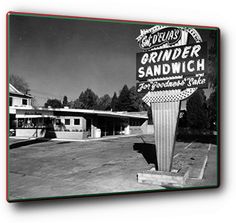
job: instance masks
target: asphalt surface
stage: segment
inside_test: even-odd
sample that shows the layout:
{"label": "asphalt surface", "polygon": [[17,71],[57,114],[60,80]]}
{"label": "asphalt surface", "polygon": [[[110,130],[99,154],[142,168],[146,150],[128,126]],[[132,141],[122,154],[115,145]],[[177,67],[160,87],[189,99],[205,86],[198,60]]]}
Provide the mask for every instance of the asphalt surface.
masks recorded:
{"label": "asphalt surface", "polygon": [[[9,148],[9,182],[8,187],[10,200],[34,198],[38,198],[81,195],[135,191],[159,190],[163,190],[166,188],[154,185],[141,184],[137,182],[137,173],[155,166],[155,154],[154,139],[152,135],[140,136],[131,137],[126,137],[114,139],[105,139],[97,141],[78,142],[62,141],[50,141],[32,140],[31,143],[19,144],[15,147]],[[217,176],[216,167],[216,146],[212,144],[209,153],[209,161],[206,166],[206,170],[204,175],[203,180],[190,180],[187,186],[209,186],[216,185]],[[189,149],[195,151],[200,149],[208,151],[209,143],[181,142],[177,142],[175,146],[175,155],[180,154],[185,152]],[[192,157],[189,151],[190,157]]]}

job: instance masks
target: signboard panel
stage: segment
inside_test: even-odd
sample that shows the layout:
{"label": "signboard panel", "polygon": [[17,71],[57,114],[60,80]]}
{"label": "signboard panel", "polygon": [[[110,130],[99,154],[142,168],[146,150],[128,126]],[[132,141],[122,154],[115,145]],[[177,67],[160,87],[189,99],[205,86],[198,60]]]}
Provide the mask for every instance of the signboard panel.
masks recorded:
{"label": "signboard panel", "polygon": [[137,92],[139,93],[143,93],[160,91],[164,90],[183,89],[196,87],[199,88],[207,88],[208,84],[208,80],[207,75],[203,74],[205,73],[201,73],[194,76],[187,76],[185,77],[179,76],[171,78],[159,78],[151,81],[141,82],[140,82],[136,84]]}
{"label": "signboard panel", "polygon": [[207,42],[202,42],[204,43],[200,43],[183,46],[167,48],[168,49],[163,49],[146,52],[137,53],[136,58],[136,80],[141,81],[145,81],[150,79],[175,76],[178,75],[182,75],[187,76],[206,72],[207,68]]}
{"label": "signboard panel", "polygon": [[173,45],[179,42],[181,39],[183,35],[182,34],[182,30],[177,27],[167,27],[155,26],[151,28],[152,29],[142,31],[140,36],[141,38],[139,43],[139,47],[144,50],[150,50],[155,47],[160,47],[166,44],[171,45]]}

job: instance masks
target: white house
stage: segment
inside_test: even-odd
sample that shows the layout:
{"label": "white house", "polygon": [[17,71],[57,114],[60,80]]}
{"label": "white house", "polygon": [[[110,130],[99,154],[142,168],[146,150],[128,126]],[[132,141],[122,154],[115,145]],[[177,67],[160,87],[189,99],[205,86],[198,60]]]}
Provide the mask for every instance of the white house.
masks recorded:
{"label": "white house", "polygon": [[32,107],[32,96],[28,94],[25,94],[21,92],[17,89],[11,84],[9,84],[9,102],[8,100],[9,106],[9,116],[10,120],[9,125],[10,129],[14,129],[15,128],[16,110],[18,108],[27,108],[31,109]]}

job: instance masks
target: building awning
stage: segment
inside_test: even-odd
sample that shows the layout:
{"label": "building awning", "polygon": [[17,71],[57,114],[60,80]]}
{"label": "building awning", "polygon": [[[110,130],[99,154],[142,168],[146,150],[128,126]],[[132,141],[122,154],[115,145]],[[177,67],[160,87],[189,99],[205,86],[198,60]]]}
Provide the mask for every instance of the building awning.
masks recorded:
{"label": "building awning", "polygon": [[[18,113],[21,111],[34,112],[39,112],[43,114],[40,116],[43,117],[48,117],[65,116],[73,114],[78,116],[82,114],[92,115],[103,116],[111,117],[124,118],[134,118],[143,119],[147,120],[148,118],[147,113],[144,114],[136,112],[122,112],[102,111],[98,110],[80,109],[58,108],[46,108],[28,109],[21,107],[17,107],[19,108],[16,108],[16,114],[19,115]],[[26,117],[24,118],[30,117],[25,115],[31,115],[29,114],[20,114],[24,116],[22,118]],[[45,115],[43,113],[50,113],[52,114]]]}
{"label": "building awning", "polygon": [[56,118],[56,116],[50,115],[30,115],[20,114],[16,114],[16,118]]}

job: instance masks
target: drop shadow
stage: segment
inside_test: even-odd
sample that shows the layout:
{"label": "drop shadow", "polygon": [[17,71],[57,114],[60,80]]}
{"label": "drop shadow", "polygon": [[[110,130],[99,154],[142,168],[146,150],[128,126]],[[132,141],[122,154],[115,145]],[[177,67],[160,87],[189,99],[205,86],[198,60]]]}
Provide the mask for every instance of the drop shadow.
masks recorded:
{"label": "drop shadow", "polygon": [[[24,146],[35,144],[46,142],[50,141],[51,139],[56,138],[56,135],[54,127],[52,124],[49,124],[47,128],[37,129],[35,129],[35,133],[31,136],[33,137],[37,137],[34,139],[30,139],[18,142],[12,143],[9,147],[10,151],[11,149],[15,149]],[[41,136],[43,137],[39,137],[39,135]]]}
{"label": "drop shadow", "polygon": [[50,139],[42,138],[36,138],[38,139],[28,140],[22,141],[14,143],[9,146],[10,149],[14,149],[24,146],[31,145],[35,144],[42,143],[50,141]]}
{"label": "drop shadow", "polygon": [[154,164],[156,169],[157,169],[157,160],[156,149],[155,144],[145,143],[135,143],[133,146],[133,150],[139,152],[137,153],[141,153],[149,165],[150,164]]}
{"label": "drop shadow", "polygon": [[56,143],[60,145],[61,144],[67,144],[72,143],[70,141],[66,141],[64,142],[60,142]]}

